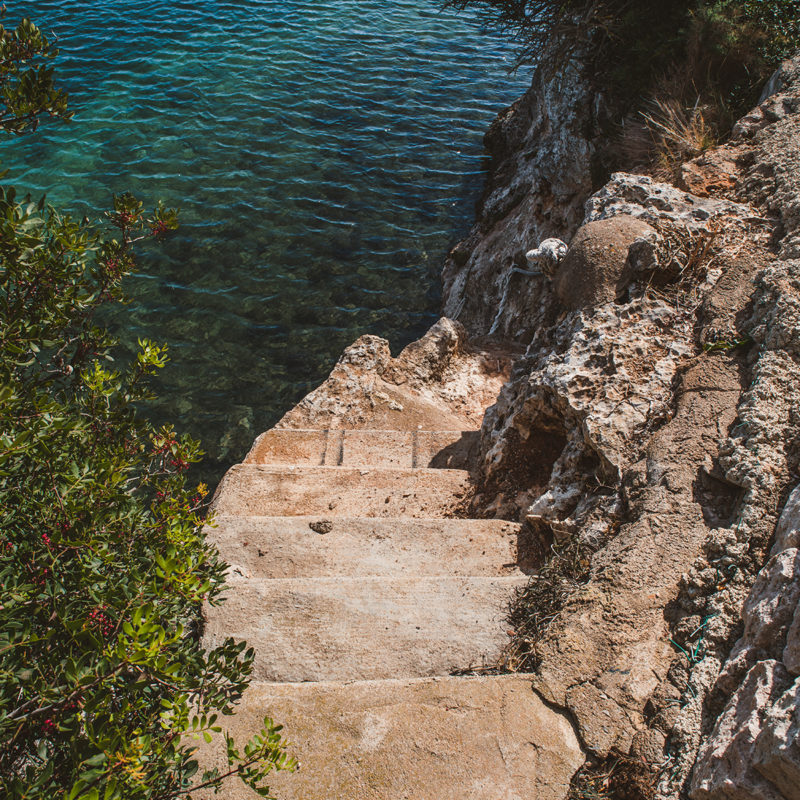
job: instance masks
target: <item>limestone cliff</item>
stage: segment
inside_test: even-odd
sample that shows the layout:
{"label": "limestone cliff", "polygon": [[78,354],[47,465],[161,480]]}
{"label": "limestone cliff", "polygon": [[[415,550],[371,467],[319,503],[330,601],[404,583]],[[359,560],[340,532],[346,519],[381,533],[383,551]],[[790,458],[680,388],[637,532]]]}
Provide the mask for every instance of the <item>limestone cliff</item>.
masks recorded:
{"label": "limestone cliff", "polygon": [[[620,755],[645,766],[636,780],[657,785],[661,797],[764,798],[798,796],[796,626],[792,622],[798,588],[794,511],[746,602],[769,545],[777,518],[796,477],[800,417],[797,397],[800,209],[800,61],[787,62],[768,87],[760,105],[736,126],[731,142],[685,166],[679,187],[620,172],[587,199],[593,141],[581,133],[593,130],[597,112],[579,81],[561,94],[555,85],[537,86],[497,122],[488,140],[504,140],[477,225],[467,242],[454,249],[445,270],[446,308],[474,334],[504,335],[528,344],[482,426],[482,493],[477,499],[488,515],[520,516],[540,540],[543,570],[513,616],[521,625],[515,661],[534,671],[533,686],[546,701],[570,712],[590,761],[602,773]],[[570,244],[565,258],[548,270],[531,270],[523,254],[546,236],[558,236]],[[741,630],[743,607],[745,630],[727,665],[719,672]]]}

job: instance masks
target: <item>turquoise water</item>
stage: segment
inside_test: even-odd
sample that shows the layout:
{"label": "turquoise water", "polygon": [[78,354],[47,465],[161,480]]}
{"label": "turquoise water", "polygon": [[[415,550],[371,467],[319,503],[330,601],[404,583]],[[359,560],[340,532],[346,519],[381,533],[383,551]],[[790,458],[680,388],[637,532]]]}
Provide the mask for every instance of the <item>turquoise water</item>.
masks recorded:
{"label": "turquoise water", "polygon": [[81,215],[98,218],[114,192],[132,191],[151,206],[157,198],[181,209],[181,230],[164,244],[142,251],[139,271],[126,286],[133,303],[113,315],[110,324],[129,349],[139,336],[169,343],[171,362],[158,381],[161,400],[147,411],[159,421],[168,419],[203,440],[212,472],[242,457],[255,435],[270,425],[327,374],[343,348],[364,332],[388,337],[395,351],[424,331],[436,317],[439,301],[438,273],[447,249],[469,227],[482,182],[482,135],[496,113],[525,90],[526,75],[509,75],[513,49],[500,36],[483,31],[474,16],[441,11],[439,0],[286,0],[197,3],[150,0],[39,0],[9,4],[9,23],[25,15],[59,36],[59,70],[77,116],[70,124],[45,124],[35,134],[0,144],[0,159],[17,185]]}

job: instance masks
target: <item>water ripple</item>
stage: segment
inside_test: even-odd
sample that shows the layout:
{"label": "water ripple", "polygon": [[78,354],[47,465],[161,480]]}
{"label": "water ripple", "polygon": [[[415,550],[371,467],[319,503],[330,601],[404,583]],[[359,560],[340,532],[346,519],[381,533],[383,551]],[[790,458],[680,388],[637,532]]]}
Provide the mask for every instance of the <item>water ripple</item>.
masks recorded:
{"label": "water ripple", "polygon": [[71,93],[76,116],[69,125],[46,124],[26,139],[4,144],[0,157],[18,184],[82,215],[99,216],[113,192],[132,191],[150,202],[158,198],[181,208],[182,230],[161,248],[147,248],[127,288],[134,302],[110,320],[128,347],[141,335],[171,344],[172,363],[160,379],[163,398],[151,411],[200,436],[217,467],[240,458],[252,439],[327,373],[344,346],[366,331],[388,337],[395,349],[419,335],[435,317],[439,299],[436,276],[447,248],[468,226],[481,182],[482,136],[494,114],[523,91],[526,76],[508,76],[511,49],[506,41],[483,31],[473,16],[440,11],[439,0],[249,0],[198,4],[191,0],[86,0],[40,0],[9,3],[9,21],[28,15],[59,36],[61,81]]}

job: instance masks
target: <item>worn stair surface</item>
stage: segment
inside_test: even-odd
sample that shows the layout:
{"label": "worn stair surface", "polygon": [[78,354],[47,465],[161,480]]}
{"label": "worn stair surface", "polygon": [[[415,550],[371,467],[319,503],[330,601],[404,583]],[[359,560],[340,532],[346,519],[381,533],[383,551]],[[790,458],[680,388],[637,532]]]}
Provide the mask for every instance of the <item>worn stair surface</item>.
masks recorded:
{"label": "worn stair surface", "polygon": [[[494,666],[508,641],[506,609],[516,589],[527,584],[526,548],[519,525],[505,521],[455,518],[472,492],[468,469],[478,444],[476,431],[271,430],[258,438],[243,464],[229,470],[215,496],[216,521],[209,534],[231,566],[226,603],[206,611],[205,644],[211,648],[229,636],[246,639],[255,649],[254,679],[229,730],[243,742],[267,714],[280,721],[302,766],[298,774],[274,776],[270,786],[284,800],[395,800],[554,800],[564,795],[572,774],[584,760],[570,722],[541,702],[525,676],[457,675]],[[242,785],[229,784],[224,796],[238,800],[257,796]],[[203,750],[205,764],[225,765],[219,746]]]}
{"label": "worn stair surface", "polygon": [[470,489],[469,474],[464,470],[440,469],[400,469],[388,467],[302,467],[263,465],[241,465],[231,468],[223,480],[215,502],[216,513],[228,515],[246,515],[289,516],[314,514],[336,516],[437,518],[451,515],[468,495]]}
{"label": "worn stair surface", "polygon": [[445,468],[462,469],[467,468],[479,442],[479,431],[327,430],[272,429],[259,436],[245,459],[246,464],[274,464],[321,466],[380,466],[410,468]]}
{"label": "worn stair surface", "polygon": [[374,576],[510,576],[518,573],[520,556],[526,545],[518,524],[502,520],[347,518],[318,515],[301,517],[219,516],[212,536],[221,554],[232,567],[232,576],[271,578]]}

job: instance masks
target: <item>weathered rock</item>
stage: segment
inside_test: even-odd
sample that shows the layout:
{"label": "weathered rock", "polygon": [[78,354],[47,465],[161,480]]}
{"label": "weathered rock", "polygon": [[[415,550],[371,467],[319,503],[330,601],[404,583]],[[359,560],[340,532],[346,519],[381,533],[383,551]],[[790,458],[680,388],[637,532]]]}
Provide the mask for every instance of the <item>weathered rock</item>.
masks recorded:
{"label": "weathered rock", "polygon": [[797,486],[790,494],[782,511],[776,526],[773,546],[770,555],[776,555],[788,549],[800,547],[800,486]]}
{"label": "weathered rock", "polygon": [[605,757],[614,749],[625,753],[633,742],[627,734],[630,728],[629,719],[621,706],[593,684],[588,683],[571,687],[566,694],[566,705],[577,721],[582,743],[592,752],[601,757]]}
{"label": "weathered rock", "polygon": [[800,598],[800,551],[792,548],[773,556],[759,574],[745,603],[742,613],[744,632],[720,677],[721,685],[736,685],[738,678],[758,661],[779,657]]}
{"label": "weathered rock", "polygon": [[[792,621],[785,638],[785,644],[781,656],[784,665],[791,674],[796,675],[800,675],[800,606],[797,606],[794,610]],[[800,574],[793,576],[800,581]]]}
{"label": "weathered rock", "polygon": [[628,749],[636,732],[644,727],[644,707],[668,672],[674,651],[664,616],[664,606],[674,597],[685,569],[698,556],[707,531],[701,507],[692,496],[698,463],[713,458],[715,447],[735,417],[736,405],[741,389],[735,360],[717,356],[702,361],[685,374],[677,393],[677,408],[674,418],[651,439],[642,458],[627,477],[630,513],[635,521],[622,526],[618,535],[594,556],[589,582],[566,602],[559,618],[536,645],[540,663],[533,683],[541,694],[560,706],[567,702],[570,686],[591,684],[619,708],[609,717],[598,704],[586,703],[574,709],[580,730],[594,731],[610,724],[606,738],[593,737],[603,754],[611,742]]}
{"label": "weathered rock", "polygon": [[479,427],[485,407],[492,402],[510,369],[509,350],[494,346],[478,347],[469,343],[464,326],[443,317],[418,341],[405,348],[396,358],[392,358],[387,341],[371,335],[363,336],[346,349],[326,381],[302,400],[278,422],[278,428],[314,429],[361,428],[404,430],[466,430]]}
{"label": "weathered rock", "polygon": [[780,245],[781,258],[800,258],[800,60],[796,57],[784,63],[766,91],[766,95],[762,103],[734,127],[734,145],[745,145],[744,174],[741,189],[750,198],[756,199],[780,220],[783,234]]}
{"label": "weathered rock", "polygon": [[621,297],[626,286],[624,275],[631,245],[638,239],[655,238],[657,234],[651,226],[633,217],[621,215],[589,222],[580,228],[571,241],[568,252],[558,267],[554,279],[555,294],[566,309],[593,308]]}
{"label": "weathered rock", "polygon": [[665,224],[682,227],[691,233],[709,232],[712,223],[724,221],[728,226],[736,221],[760,221],[760,216],[752,206],[727,200],[698,197],[671,185],[657,181],[647,176],[620,172],[614,174],[609,182],[587,200],[585,223],[621,215],[633,217],[657,227]]}
{"label": "weathered rock", "polygon": [[546,276],[552,278],[559,264],[567,253],[568,247],[566,243],[559,239],[549,238],[542,241],[538,247],[526,253],[526,260],[530,269],[537,269]]}
{"label": "weathered rock", "polygon": [[784,351],[794,358],[800,358],[800,292],[797,288],[800,284],[800,260],[779,261],[758,276],[756,294],[751,319],[751,335],[769,351]]}
{"label": "weathered rock", "polygon": [[720,717],[698,756],[692,781],[691,796],[694,800],[705,800],[709,798],[723,798],[727,800],[783,800],[783,796],[772,783],[754,770],[756,744],[763,729],[767,711],[789,685],[788,675],[780,663],[775,661],[763,661],[751,669]]}
{"label": "weathered rock", "polygon": [[[778,275],[761,279],[755,310],[750,308],[754,276],[769,263],[769,222],[761,210],[746,202],[699,196],[642,176],[619,173],[586,203],[585,234],[607,227],[617,249],[609,253],[577,233],[554,276],[554,290],[569,311],[558,319],[539,317],[539,329],[483,423],[484,474],[499,495],[487,507],[494,513],[510,514],[515,506],[546,542],[577,545],[594,554],[586,585],[563,599],[558,616],[537,639],[535,687],[551,704],[571,710],[584,746],[600,758],[646,739],[649,723],[673,734],[673,745],[687,754],[676,775],[686,776],[705,724],[703,700],[718,675],[721,662],[713,655],[729,641],[737,621],[703,598],[725,586],[727,609],[744,599],[747,579],[729,580],[730,568],[748,559],[749,542],[768,531],[787,472],[785,444],[793,440],[796,423],[788,383],[796,374],[781,352],[762,352],[748,393],[749,362],[737,347],[751,332],[760,344],[786,325],[781,341],[791,339],[791,316],[776,306],[784,290]],[[676,652],[675,640],[697,661],[683,690],[696,693],[690,703],[670,695],[668,677]],[[699,613],[664,612],[679,597]]]}
{"label": "weathered rock", "polygon": [[780,791],[784,798],[796,798],[800,793],[800,681],[796,680],[794,684],[782,694],[775,703],[767,707],[762,726],[762,730],[757,740],[753,755],[753,763],[757,771]]}
{"label": "weathered rock", "polygon": [[[638,452],[643,431],[667,415],[677,368],[692,352],[692,318],[657,298],[642,299],[620,306],[610,302],[588,314],[567,316],[552,332],[551,347],[535,350],[518,364],[516,374],[504,388],[495,406],[488,411],[483,428],[486,477],[503,481],[506,497],[547,522],[565,521],[580,514],[579,500],[586,496],[586,482],[605,476],[613,480]],[[538,460],[536,477],[512,466],[521,458]]]}
{"label": "weathered rock", "polygon": [[554,77],[543,70],[536,70],[529,92],[496,119],[484,140],[492,160],[487,187],[479,208],[477,222],[470,234],[449,256],[443,270],[444,314],[463,323],[473,336],[489,333],[519,341],[549,317],[552,293],[547,279],[519,273],[527,266],[525,254],[549,237],[568,241],[583,219],[583,205],[592,190],[592,163],[603,105],[576,62]]}
{"label": "weathered rock", "polygon": [[693,800],[747,800],[796,797],[800,770],[800,752],[798,746],[798,705],[800,686],[797,681],[790,685],[794,675],[800,674],[800,624],[798,610],[800,595],[800,559],[798,552],[800,489],[795,489],[781,514],[771,557],[759,574],[743,607],[744,632],[719,676],[717,686],[731,695],[713,730],[701,747],[692,782]]}

